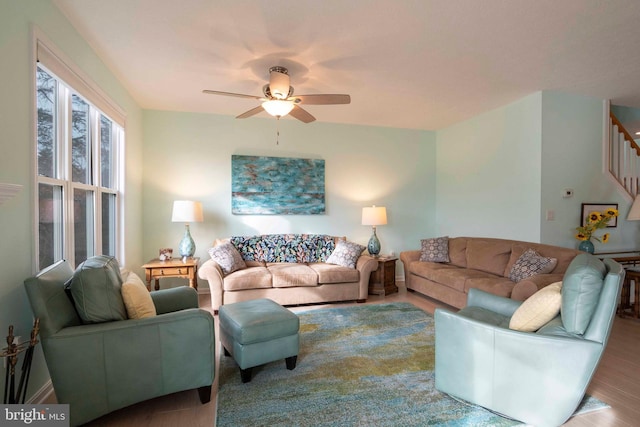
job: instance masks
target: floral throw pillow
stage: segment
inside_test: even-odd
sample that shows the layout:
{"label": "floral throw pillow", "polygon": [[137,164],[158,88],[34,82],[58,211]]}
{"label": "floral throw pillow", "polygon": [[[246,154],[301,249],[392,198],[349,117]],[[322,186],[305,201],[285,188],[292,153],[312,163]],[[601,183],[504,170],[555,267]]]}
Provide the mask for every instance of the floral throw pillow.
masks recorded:
{"label": "floral throw pillow", "polygon": [[550,273],[557,266],[557,258],[552,258],[544,257],[540,255],[534,250],[530,248],[523,253],[514,264],[509,274],[509,279],[514,282],[518,282],[534,275]]}
{"label": "floral throw pillow", "polygon": [[335,249],[327,259],[326,263],[339,265],[350,268],[355,268],[358,259],[366,247],[355,243],[344,240],[340,240],[336,245]]}
{"label": "floral throw pillow", "polygon": [[246,268],[246,265],[240,254],[233,244],[229,242],[227,242],[209,249],[209,254],[212,260],[219,264],[224,274],[227,275],[237,270]]}
{"label": "floral throw pillow", "polygon": [[450,262],[449,253],[448,236],[426,239],[421,239],[421,252],[420,261],[437,262]]}

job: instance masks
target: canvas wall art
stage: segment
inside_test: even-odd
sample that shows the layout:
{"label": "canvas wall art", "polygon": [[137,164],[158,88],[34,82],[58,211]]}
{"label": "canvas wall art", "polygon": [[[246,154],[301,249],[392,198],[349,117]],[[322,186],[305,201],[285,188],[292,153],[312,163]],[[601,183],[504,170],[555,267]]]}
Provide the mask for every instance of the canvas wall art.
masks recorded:
{"label": "canvas wall art", "polygon": [[232,155],[232,214],[272,215],[325,214],[325,160],[310,159],[254,156]]}

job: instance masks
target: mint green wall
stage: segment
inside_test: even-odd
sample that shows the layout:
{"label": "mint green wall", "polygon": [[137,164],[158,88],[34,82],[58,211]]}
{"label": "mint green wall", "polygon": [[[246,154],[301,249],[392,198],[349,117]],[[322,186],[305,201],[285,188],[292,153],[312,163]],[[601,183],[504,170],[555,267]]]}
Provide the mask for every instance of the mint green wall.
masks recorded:
{"label": "mint green wall", "polygon": [[536,93],[506,106],[485,113],[437,132],[436,234],[454,236],[487,236],[537,242],[540,238],[539,214],[540,210],[541,140],[541,93]]}
{"label": "mint green wall", "polygon": [[[34,273],[32,216],[34,191],[32,160],[34,156],[34,145],[31,138],[33,103],[31,88],[33,78],[30,25],[35,24],[50,39],[127,112],[127,167],[126,194],[127,204],[125,228],[127,232],[126,245],[126,261],[128,265],[138,265],[142,262],[140,222],[141,206],[141,174],[138,166],[141,162],[141,111],[124,89],[50,1],[42,0],[0,0],[0,96],[0,151],[2,155],[0,171],[0,182],[24,185],[22,191],[13,199],[0,206],[0,330],[0,335],[4,341],[9,324],[14,324],[16,336],[28,337],[33,321],[31,312],[23,285],[23,280]],[[38,346],[28,390],[29,397],[39,390],[49,378],[39,345]],[[0,364],[0,377],[4,378],[4,368]]]}
{"label": "mint green wall", "polygon": [[[434,132],[320,123],[303,124],[292,119],[280,119],[280,144],[276,144],[277,121],[273,118],[261,117],[239,120],[229,116],[144,110],[144,204],[143,215],[144,253],[147,258],[156,257],[160,247],[172,247],[176,253],[185,225],[171,222],[172,201],[178,199],[192,199],[204,202],[205,222],[191,225],[191,233],[197,245],[196,255],[204,259],[208,258],[207,250],[215,239],[233,235],[277,233],[322,233],[347,236],[350,240],[366,245],[371,234],[371,227],[361,225],[361,208],[374,204],[387,207],[388,225],[377,227],[383,253],[418,248],[420,238],[434,233],[435,189],[435,137]],[[231,158],[232,154],[324,159],[325,164],[326,215],[279,215],[267,216],[231,214]]]}
{"label": "mint green wall", "polygon": [[[638,247],[638,223],[625,220],[631,204],[616,188],[613,182],[603,172],[602,160],[603,144],[604,102],[600,99],[555,92],[543,92],[542,102],[543,120],[542,178],[541,239],[544,243],[568,247],[577,247],[577,241],[574,237],[576,227],[580,225],[581,203],[618,203],[620,214],[617,228],[608,228],[606,232],[610,232],[610,242],[605,245],[594,241],[596,251],[605,251],[628,250]],[[574,189],[574,196],[570,198],[561,197],[565,188]],[[546,221],[546,210],[553,210],[555,214],[555,221]],[[601,229],[596,235],[600,236],[606,231]]]}

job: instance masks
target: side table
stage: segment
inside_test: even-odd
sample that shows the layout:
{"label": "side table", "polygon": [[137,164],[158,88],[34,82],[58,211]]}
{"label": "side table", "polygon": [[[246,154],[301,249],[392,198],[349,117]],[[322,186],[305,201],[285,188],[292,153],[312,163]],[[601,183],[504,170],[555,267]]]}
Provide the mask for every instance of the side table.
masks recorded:
{"label": "side table", "polygon": [[[618,308],[618,313],[621,317],[625,317],[627,309],[631,309],[631,317],[640,318],[640,270],[636,268],[627,268],[626,270],[624,282],[623,283],[620,304]],[[632,306],[630,302],[631,284],[632,280],[634,283],[634,302]]]}
{"label": "side table", "polygon": [[395,274],[397,257],[387,256],[381,256],[377,258],[378,262],[378,266],[377,270],[371,273],[368,293],[378,295],[387,295],[398,291],[395,280]]}
{"label": "side table", "polygon": [[159,290],[159,278],[176,277],[188,278],[189,282],[189,286],[197,290],[197,281],[196,277],[199,259],[198,257],[184,259],[178,258],[162,261],[156,258],[150,261],[142,266],[145,270],[147,289],[151,291],[151,281],[155,280],[155,290]]}

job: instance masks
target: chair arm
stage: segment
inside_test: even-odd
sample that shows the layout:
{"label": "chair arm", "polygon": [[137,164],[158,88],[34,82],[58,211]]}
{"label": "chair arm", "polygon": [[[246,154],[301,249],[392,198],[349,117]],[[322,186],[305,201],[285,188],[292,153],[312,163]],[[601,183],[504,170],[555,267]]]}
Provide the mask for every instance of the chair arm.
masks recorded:
{"label": "chair arm", "polygon": [[371,273],[378,268],[378,260],[372,256],[366,255],[361,255],[358,259],[356,264],[356,268],[359,272],[359,300],[366,300],[368,296],[368,290],[370,279]]}
{"label": "chair arm", "polygon": [[515,284],[512,290],[511,297],[513,300],[524,301],[538,291],[546,286],[559,281],[562,281],[564,274],[560,273],[555,273],[553,274],[537,274],[521,281]]}
{"label": "chair arm", "polygon": [[195,308],[199,308],[198,295],[195,289],[188,287],[182,286],[178,287],[150,292],[151,297],[156,308],[157,314],[161,314],[173,312],[185,309]]}
{"label": "chair arm", "polygon": [[489,293],[476,288],[470,288],[469,291],[467,301],[467,306],[474,306],[483,308],[500,314],[504,316],[511,317],[516,310],[518,309],[522,302]]}
{"label": "chair arm", "polygon": [[412,262],[420,260],[421,250],[412,250],[410,251],[404,251],[400,253],[400,259],[403,264],[404,275],[405,285],[409,290],[411,281],[411,276],[409,268],[411,263]]}
{"label": "chair arm", "polygon": [[199,269],[198,274],[200,278],[207,281],[209,285],[211,300],[211,306],[216,312],[222,304],[224,276],[222,269],[216,262],[209,258]]}

